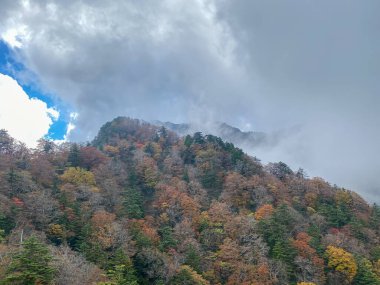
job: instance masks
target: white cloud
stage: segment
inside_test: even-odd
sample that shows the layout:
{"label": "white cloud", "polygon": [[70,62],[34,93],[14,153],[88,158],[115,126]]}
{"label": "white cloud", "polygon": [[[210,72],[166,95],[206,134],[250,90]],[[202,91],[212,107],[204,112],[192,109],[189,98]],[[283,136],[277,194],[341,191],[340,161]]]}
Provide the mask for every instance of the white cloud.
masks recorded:
{"label": "white cloud", "polygon": [[[38,85],[49,94],[54,94],[79,114],[75,121],[75,129],[69,124],[67,138],[71,140],[91,140],[104,122],[120,115],[126,115],[147,120],[186,121],[211,129],[210,121],[223,121],[242,128],[271,132],[290,129],[294,126],[300,126],[300,133],[287,135],[275,149],[267,149],[252,153],[264,160],[282,160],[294,167],[302,166],[311,176],[322,176],[332,182],[359,191],[372,201],[379,201],[380,183],[376,172],[380,167],[378,156],[380,115],[380,87],[378,77],[380,73],[380,43],[378,35],[380,0],[358,1],[314,1],[204,0],[193,1],[183,0],[147,0],[135,1],[113,0],[79,0],[53,1],[1,0],[0,19],[0,36],[13,50],[13,56],[38,79]],[[24,76],[15,71],[17,78]]]}
{"label": "white cloud", "polygon": [[30,147],[35,147],[37,140],[46,135],[53,121],[57,120],[59,116],[59,112],[52,108],[48,108],[46,103],[36,98],[29,98],[17,81],[6,75],[0,74],[0,129],[6,129],[12,137],[25,143]]}
{"label": "white cloud", "polygon": [[27,36],[26,26],[18,26],[20,27],[10,29],[5,31],[1,36],[4,40],[6,42],[13,48],[20,48],[22,47],[22,43],[25,38],[27,38],[28,34]]}

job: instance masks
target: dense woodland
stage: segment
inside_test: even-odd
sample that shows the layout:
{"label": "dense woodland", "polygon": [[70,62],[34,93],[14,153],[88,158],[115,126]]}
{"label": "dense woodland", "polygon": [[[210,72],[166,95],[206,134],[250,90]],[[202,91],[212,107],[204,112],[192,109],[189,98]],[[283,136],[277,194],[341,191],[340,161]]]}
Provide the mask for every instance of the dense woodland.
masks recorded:
{"label": "dense woodland", "polygon": [[85,144],[66,143],[59,145],[42,139],[36,149],[29,149],[9,136],[5,130],[0,133],[0,284],[95,284],[99,285],[174,284],[202,285],[211,284],[269,285],[276,284],[350,284],[365,285],[380,284],[380,206],[370,205],[354,192],[332,185],[320,178],[309,178],[302,170],[294,171],[282,162],[262,165],[259,160],[215,136],[198,133],[181,138],[166,129],[132,119],[120,117],[104,125],[93,142]]}

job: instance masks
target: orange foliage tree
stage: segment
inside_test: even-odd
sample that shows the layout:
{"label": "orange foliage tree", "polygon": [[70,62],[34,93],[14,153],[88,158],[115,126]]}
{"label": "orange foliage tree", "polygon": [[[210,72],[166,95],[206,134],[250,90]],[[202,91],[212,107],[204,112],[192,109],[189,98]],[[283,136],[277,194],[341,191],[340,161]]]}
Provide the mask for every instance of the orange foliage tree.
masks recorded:
{"label": "orange foliage tree", "polygon": [[116,215],[114,214],[109,213],[105,211],[102,210],[100,211],[95,212],[91,219],[91,224],[93,228],[93,239],[98,242],[104,249],[110,248],[113,244],[115,236],[115,229],[113,225],[114,220],[115,222]]}
{"label": "orange foliage tree", "polygon": [[259,220],[267,218],[272,214],[274,210],[273,206],[269,204],[266,204],[262,206],[255,212],[255,216],[254,214],[256,220]]}

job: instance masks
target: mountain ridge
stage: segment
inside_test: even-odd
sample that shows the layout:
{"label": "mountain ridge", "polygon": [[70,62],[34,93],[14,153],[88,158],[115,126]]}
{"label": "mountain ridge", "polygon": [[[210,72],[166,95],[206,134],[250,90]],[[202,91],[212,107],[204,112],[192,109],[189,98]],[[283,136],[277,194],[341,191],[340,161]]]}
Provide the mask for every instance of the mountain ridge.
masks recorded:
{"label": "mountain ridge", "polygon": [[[91,144],[68,143],[56,146],[53,141],[41,140],[36,150],[30,150],[10,137],[5,131],[0,132],[0,278],[0,284],[15,284],[14,279],[25,285],[29,277],[36,282],[62,284],[134,284],[203,285],[236,284],[293,285],[380,284],[380,206],[371,206],[356,193],[329,183],[320,178],[307,178],[301,170],[295,172],[283,162],[264,164],[239,148],[215,135],[204,135],[199,132],[181,137],[166,128],[135,119],[119,117],[102,126]],[[37,273],[32,268],[41,268]]]}

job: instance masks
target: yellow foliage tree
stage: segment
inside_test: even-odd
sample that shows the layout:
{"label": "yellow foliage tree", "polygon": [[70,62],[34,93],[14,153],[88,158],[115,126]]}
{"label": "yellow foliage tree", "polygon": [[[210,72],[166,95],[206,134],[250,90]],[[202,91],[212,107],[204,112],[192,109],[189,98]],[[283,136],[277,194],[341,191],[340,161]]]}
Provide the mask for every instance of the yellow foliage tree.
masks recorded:
{"label": "yellow foliage tree", "polygon": [[380,278],[380,259],[377,259],[379,260],[373,262],[373,270],[376,275]]}
{"label": "yellow foliage tree", "polygon": [[48,234],[55,237],[62,238],[64,237],[64,230],[62,226],[58,224],[53,224],[49,226],[48,230]]}
{"label": "yellow foliage tree", "polygon": [[203,285],[207,285],[211,284],[189,266],[187,265],[182,265],[178,271],[176,276],[172,280],[171,284],[175,285],[184,284]]}
{"label": "yellow foliage tree", "polygon": [[345,190],[340,190],[336,192],[335,199],[338,204],[352,205],[352,197],[349,191]]}
{"label": "yellow foliage tree", "polygon": [[355,276],[357,272],[357,265],[354,258],[352,254],[344,250],[344,249],[332,246],[328,246],[326,252],[328,259],[328,267],[329,267],[341,273],[346,276],[349,282],[351,282]]}
{"label": "yellow foliage tree", "polygon": [[297,285],[317,285],[315,283],[311,282],[301,282],[297,283]]}
{"label": "yellow foliage tree", "polygon": [[96,184],[94,174],[91,172],[79,167],[69,167],[61,176],[61,180],[66,183],[70,183],[76,185],[81,185],[85,184],[86,185],[93,186]]}

